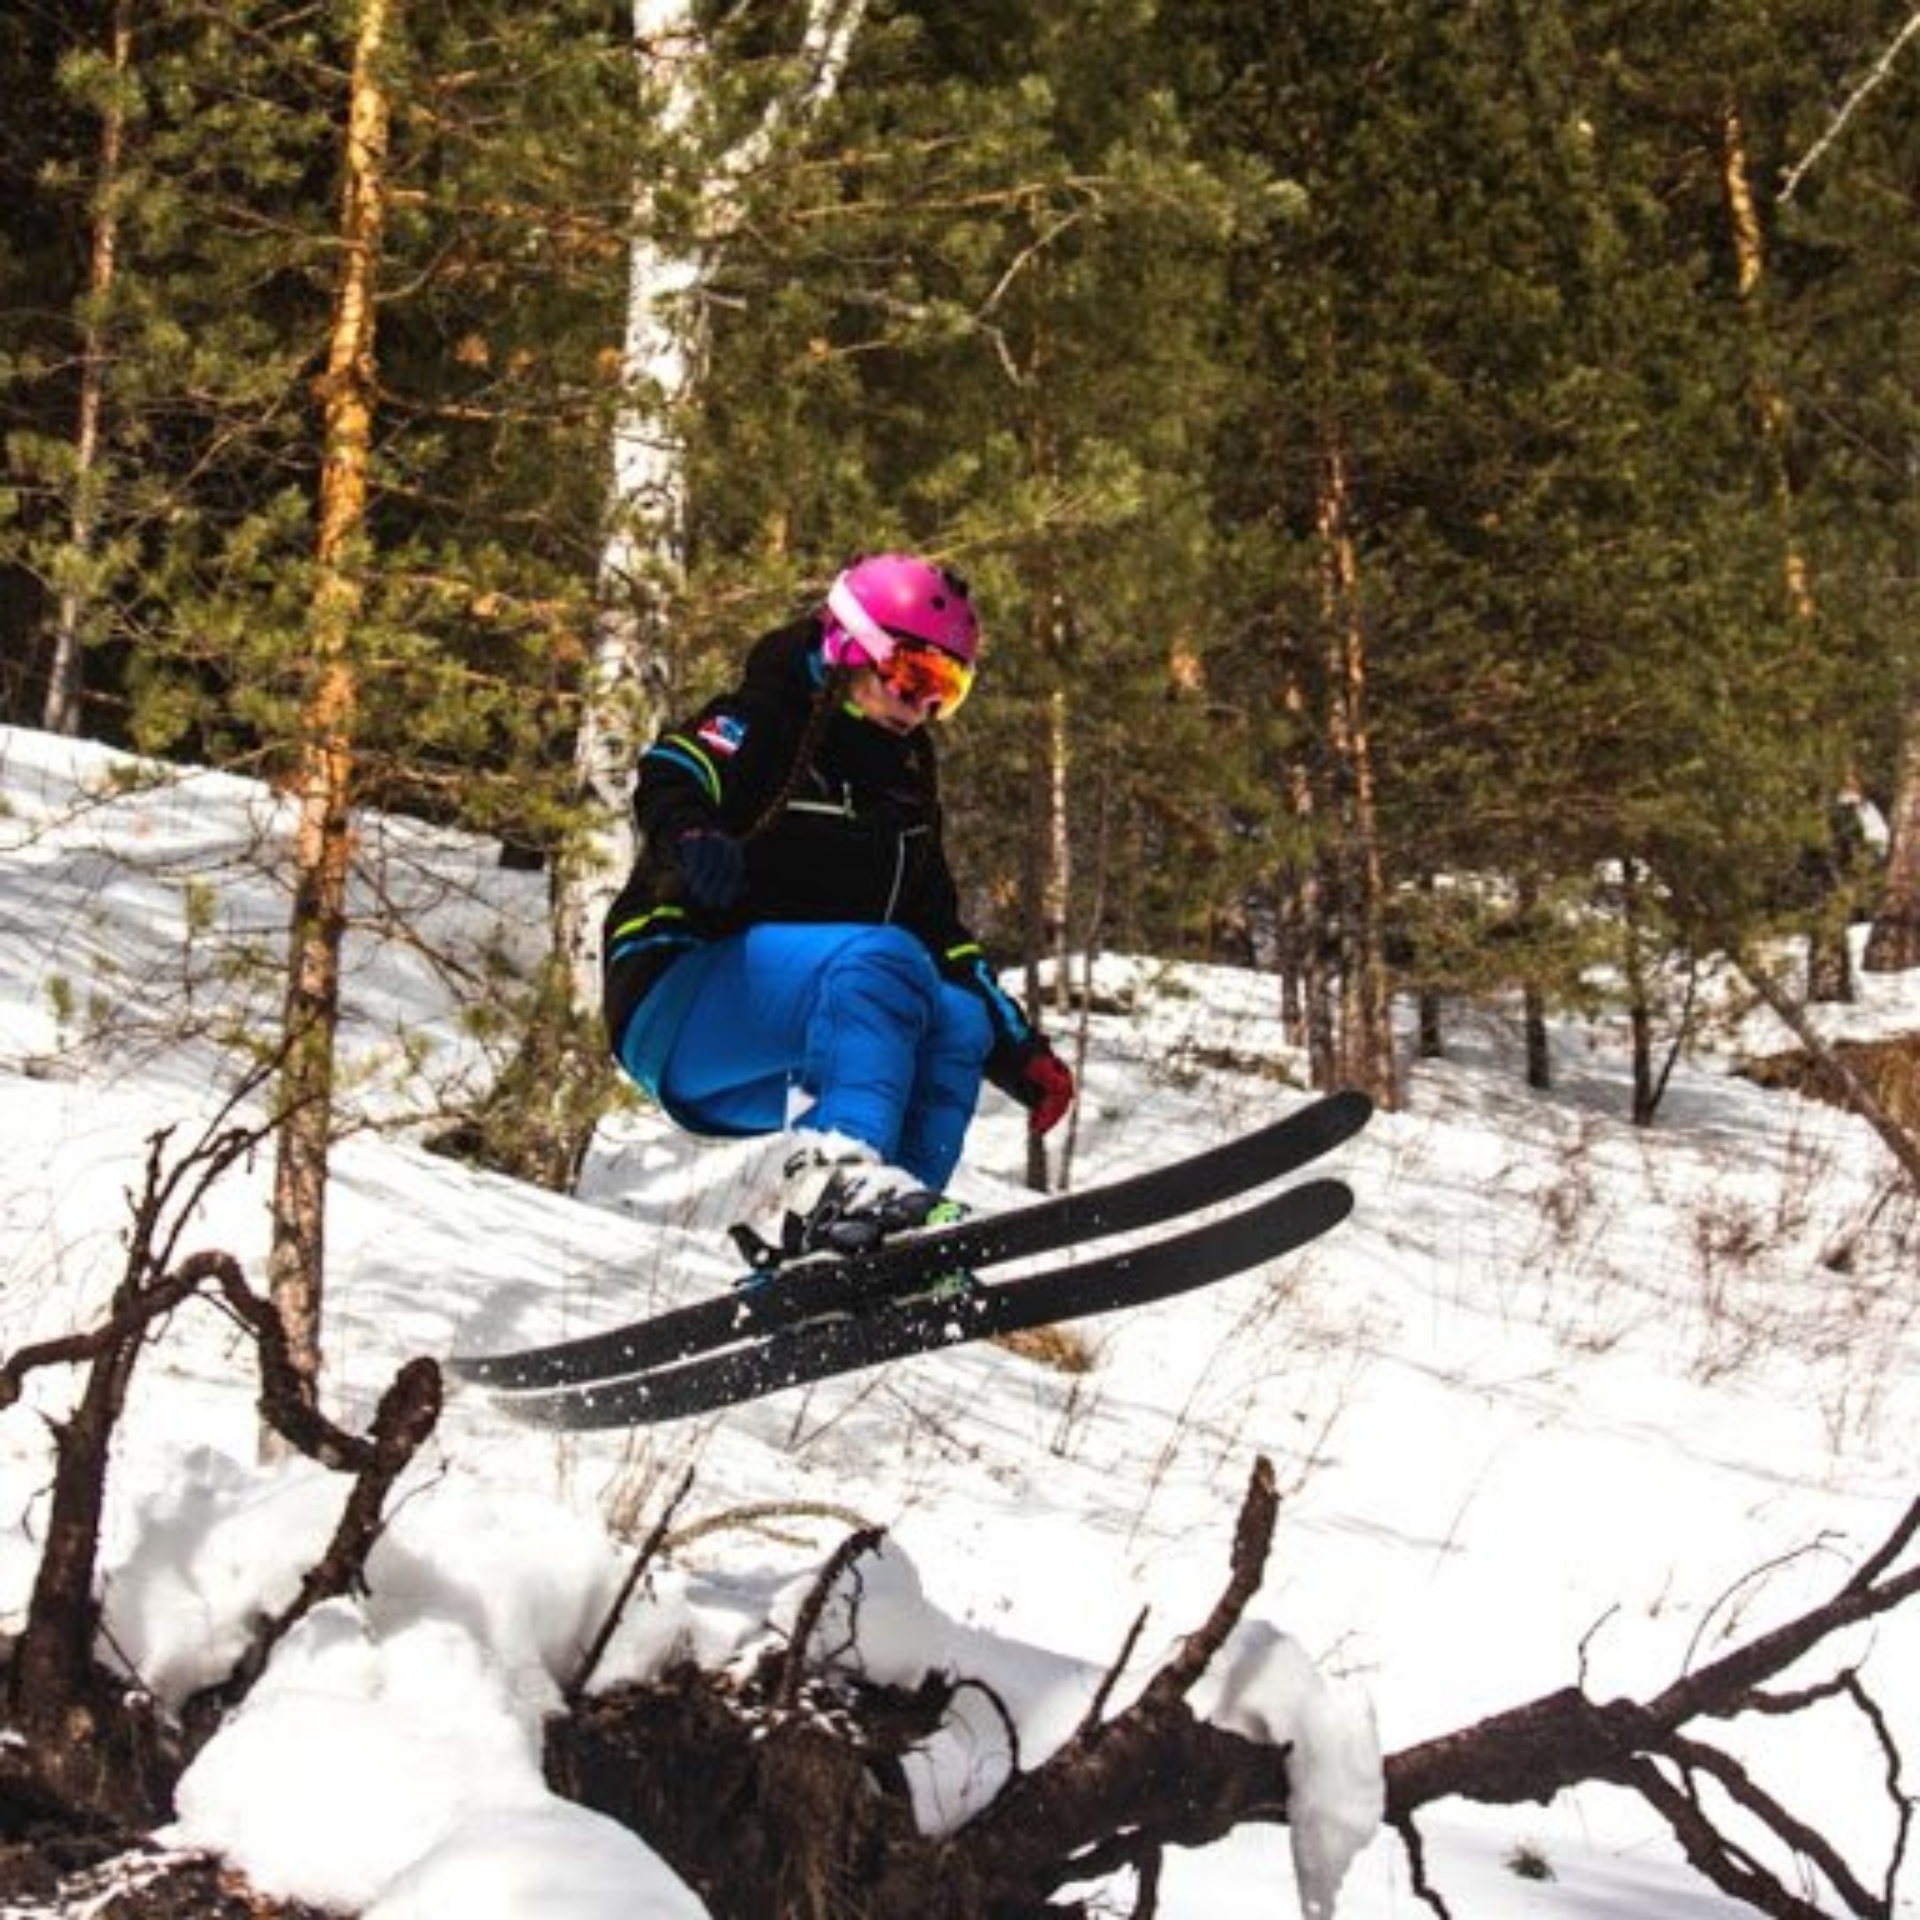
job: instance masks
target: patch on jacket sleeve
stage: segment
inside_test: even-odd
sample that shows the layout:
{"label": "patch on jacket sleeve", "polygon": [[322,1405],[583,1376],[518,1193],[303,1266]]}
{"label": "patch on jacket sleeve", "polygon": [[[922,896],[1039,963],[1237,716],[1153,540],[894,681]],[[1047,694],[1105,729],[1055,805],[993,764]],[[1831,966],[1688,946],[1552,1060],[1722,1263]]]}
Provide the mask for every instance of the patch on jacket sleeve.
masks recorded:
{"label": "patch on jacket sleeve", "polygon": [[699,728],[698,737],[701,743],[718,756],[726,758],[735,754],[744,743],[747,731],[746,722],[737,716],[729,714],[717,714],[706,719]]}

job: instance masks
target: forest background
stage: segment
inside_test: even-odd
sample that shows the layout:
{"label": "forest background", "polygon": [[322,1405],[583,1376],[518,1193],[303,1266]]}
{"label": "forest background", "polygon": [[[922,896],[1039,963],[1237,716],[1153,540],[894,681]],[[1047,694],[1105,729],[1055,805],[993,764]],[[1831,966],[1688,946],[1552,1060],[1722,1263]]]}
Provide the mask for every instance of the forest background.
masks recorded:
{"label": "forest background", "polygon": [[[1792,923],[1813,940],[1813,991],[1842,993],[1847,919],[1874,916],[1869,966],[1920,963],[1920,660],[1916,656],[1920,122],[1915,20],[1881,0],[1245,4],[1243,0],[638,6],[21,0],[0,32],[0,419],[0,717],[266,777],[301,796],[281,1106],[290,1130],[276,1277],[317,1269],[328,1063],[355,807],[377,804],[491,833],[553,874],[556,967],[537,993],[475,992],[510,1064],[480,1146],[560,1182],[606,1086],[591,1028],[595,914],[622,869],[634,749],[859,551],[910,544],[966,571],[988,615],[987,672],[943,748],[974,918],[1009,960],[1122,949],[1242,961],[1278,971],[1322,1082],[1394,1095],[1390,998],[1417,991],[1434,1047],[1445,993],[1519,986],[1533,1015],[1606,990],[1635,1013],[1637,1117],[1651,1118],[1694,963]],[[1891,863],[1872,869],[1846,831],[1862,798],[1894,823]]]}

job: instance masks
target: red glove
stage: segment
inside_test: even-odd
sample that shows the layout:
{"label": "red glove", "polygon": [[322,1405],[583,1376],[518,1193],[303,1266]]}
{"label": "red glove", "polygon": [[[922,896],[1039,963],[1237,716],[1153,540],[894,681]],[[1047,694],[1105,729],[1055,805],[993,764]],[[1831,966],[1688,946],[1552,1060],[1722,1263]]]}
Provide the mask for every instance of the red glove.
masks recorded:
{"label": "red glove", "polygon": [[1044,1040],[1035,1040],[1033,1053],[1019,1068],[1015,1093],[1029,1111],[1029,1129],[1034,1136],[1043,1136],[1059,1123],[1073,1104],[1076,1088],[1073,1073]]}

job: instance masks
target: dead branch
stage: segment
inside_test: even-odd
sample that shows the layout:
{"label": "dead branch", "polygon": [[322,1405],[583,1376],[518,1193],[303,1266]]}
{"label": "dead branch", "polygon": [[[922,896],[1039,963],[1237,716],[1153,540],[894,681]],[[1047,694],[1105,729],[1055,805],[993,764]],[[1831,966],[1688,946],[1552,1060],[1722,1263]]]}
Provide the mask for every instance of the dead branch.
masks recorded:
{"label": "dead branch", "polygon": [[577,1668],[563,1690],[563,1698],[570,1708],[579,1705],[634,1594],[671,1532],[673,1520],[693,1486],[693,1469],[689,1466],[642,1547]]}
{"label": "dead branch", "polygon": [[1828,1043],[1802,1009],[1771,974],[1750,957],[1741,957],[1737,964],[1765,1004],[1799,1040],[1815,1068],[1847,1106],[1871,1127],[1903,1170],[1915,1191],[1920,1191],[1920,1142],[1890,1113],[1866,1083]]}
{"label": "dead branch", "polygon": [[[1386,1766],[1388,1819],[1405,1834],[1418,1808],[1454,1796],[1495,1804],[1546,1803],[1562,1790],[1590,1779],[1634,1789],[1665,1821],[1693,1865],[1718,1887],[1777,1920],[1815,1920],[1823,1913],[1708,1815],[1692,1787],[1696,1778],[1709,1777],[1750,1825],[1823,1879],[1848,1914],[1882,1920],[1893,1912],[1891,1888],[1910,1841],[1915,1804],[1901,1784],[1901,1761],[1888,1722],[1854,1672],[1782,1694],[1765,1686],[1843,1631],[1890,1612],[1920,1591],[1920,1567],[1895,1570],[1920,1527],[1920,1501],[1914,1502],[1882,1543],[1829,1600],[1681,1678],[1646,1701],[1595,1702],[1581,1688],[1568,1688],[1389,1758]],[[1697,1723],[1785,1713],[1836,1697],[1852,1704],[1885,1760],[1885,1786],[1895,1833],[1883,1892],[1875,1892],[1816,1829],[1755,1780],[1744,1765],[1694,1732]]]}
{"label": "dead branch", "polygon": [[1108,1721],[1091,1715],[1062,1748],[1031,1772],[1022,1772],[1010,1737],[1014,1776],[989,1808],[954,1835],[921,1835],[899,1758],[938,1729],[964,1682],[935,1674],[913,1692],[873,1685],[824,1660],[814,1641],[828,1602],[858,1559],[880,1543],[872,1529],[849,1536],[814,1583],[783,1653],[742,1685],[683,1665],[650,1686],[611,1690],[549,1726],[548,1773],[558,1789],[635,1827],[726,1920],[789,1920],[848,1911],[854,1887],[861,1913],[929,1920],[1064,1920],[1083,1909],[1053,1904],[1048,1895],[1068,1881],[1132,1867],[1150,1903],[1163,1845],[1213,1840],[1246,1818],[1284,1818],[1287,1791],[1282,1754],[1195,1719],[1185,1698],[1234,1627],[1261,1577],[1277,1507],[1272,1470],[1259,1462],[1236,1531],[1231,1575],[1218,1603],[1130,1707]]}
{"label": "dead branch", "polygon": [[884,1537],[877,1528],[856,1532],[842,1541],[816,1579],[797,1616],[785,1657],[777,1665],[769,1692],[777,1710],[792,1711],[805,1675],[808,1650],[827,1604],[844,1574],[860,1559],[879,1550]]}
{"label": "dead branch", "polygon": [[[1136,1876],[1136,1913],[1151,1913],[1164,1847],[1207,1843],[1240,1824],[1288,1819],[1286,1753],[1195,1718],[1187,1698],[1252,1599],[1270,1548],[1277,1502],[1265,1462],[1257,1464],[1236,1528],[1229,1578],[1208,1617],[1121,1712],[1105,1711],[1137,1639],[1095,1689],[1098,1703],[1060,1749],[1029,1771],[1009,1738],[1010,1777],[995,1798],[960,1829],[932,1839],[920,1832],[898,1760],[946,1719],[968,1679],[943,1677],[912,1696],[861,1681],[813,1643],[825,1602],[872,1537],[850,1539],[820,1578],[783,1654],[746,1685],[683,1666],[649,1687],[611,1690],[550,1727],[548,1761],[556,1786],[641,1831],[701,1894],[718,1920],[785,1920],[846,1910],[852,1888],[872,1920],[1060,1920],[1086,1910],[1059,1901],[1062,1887],[1128,1870]],[[1682,1675],[1646,1699],[1599,1700],[1572,1686],[1388,1758],[1386,1822],[1406,1844],[1416,1898],[1446,1920],[1416,1816],[1439,1799],[1542,1804],[1584,1781],[1636,1791],[1668,1826],[1696,1872],[1772,1920],[1810,1920],[1835,1913],[1889,1920],[1916,1813],[1893,1726],[1854,1666],[1781,1683],[1833,1639],[1906,1603],[1919,1585],[1920,1500],[1823,1603]],[[1877,1760],[1894,1836],[1879,1883],[1704,1729],[1757,1715],[1777,1721],[1819,1705],[1853,1711]]]}
{"label": "dead branch", "polygon": [[295,1363],[291,1339],[278,1305],[249,1286],[237,1262],[224,1255],[211,1256],[223,1302],[252,1336],[260,1378],[259,1410],[265,1424],[299,1453],[335,1471],[365,1473],[374,1466],[377,1443],[336,1426],[320,1411],[314,1379]]}
{"label": "dead branch", "polygon": [[228,1677],[190,1699],[182,1716],[191,1733],[204,1738],[225,1712],[246,1696],[265,1668],[274,1650],[298,1621],[328,1599],[365,1591],[365,1565],[386,1524],[386,1504],[393,1487],[437,1425],[442,1403],[442,1381],[437,1363],[423,1356],[404,1365],[381,1398],[369,1436],[354,1449],[360,1464],[335,1532],[320,1560],[306,1572],[295,1600],[279,1615],[263,1623]]}
{"label": "dead branch", "polygon": [[1920,30],[1920,9],[1910,15],[1878,57],[1866,76],[1852,91],[1808,150],[1783,175],[1779,198],[1782,206],[1792,201],[1803,178],[1834,143],[1854,114],[1872,92],[1885,82],[1903,48]]}
{"label": "dead branch", "polygon": [[22,1631],[6,1664],[5,1702],[11,1722],[26,1738],[0,1768],[0,1798],[56,1818],[138,1825],[162,1816],[180,1757],[171,1732],[160,1727],[146,1698],[97,1666],[97,1565],[112,1446],[138,1360],[159,1320],[211,1289],[252,1332],[260,1358],[263,1410],[274,1427],[312,1457],[358,1475],[333,1542],[288,1613],[268,1624],[219,1694],[219,1705],[242,1695],[287,1627],[323,1598],[357,1585],[380,1529],[387,1495],[438,1420],[441,1381],[434,1362],[420,1359],[403,1368],[382,1400],[370,1436],[348,1434],[321,1416],[310,1386],[290,1366],[286,1333],[273,1306],[250,1289],[236,1260],[217,1250],[176,1258],[182,1230],[214,1181],[257,1143],[255,1134],[234,1130],[210,1135],[171,1167],[164,1156],[170,1132],[152,1137],[121,1278],[99,1327],[18,1350],[0,1364],[0,1408],[16,1403],[27,1375],[51,1367],[85,1366],[87,1375],[67,1418],[53,1422],[54,1478],[45,1543]]}
{"label": "dead branch", "polygon": [[1110,1666],[1091,1699],[1078,1732],[1082,1734],[1105,1719],[1111,1697],[1131,1660],[1145,1629],[1148,1613],[1143,1608],[1136,1616],[1124,1640],[1119,1654]]}
{"label": "dead branch", "polygon": [[1197,1682],[1239,1621],[1262,1580],[1278,1511],[1278,1496],[1271,1462],[1262,1455],[1256,1460],[1236,1528],[1230,1564],[1230,1578],[1206,1623],[1184,1643],[1180,1653],[1151,1680],[1136,1710],[1161,1711],[1186,1695]]}
{"label": "dead branch", "polygon": [[1150,1680],[1132,1705],[1112,1719],[1085,1720],[1066,1743],[1032,1772],[1016,1775],[988,1809],[950,1843],[950,1851],[964,1851],[975,1874],[1036,1908],[1065,1881],[1129,1865],[1147,1870],[1164,1844],[1203,1844],[1248,1818],[1284,1818],[1288,1793],[1283,1754],[1197,1720],[1185,1699],[1237,1625],[1262,1578],[1279,1506],[1271,1463],[1257,1459],[1236,1528],[1229,1579],[1206,1621]]}

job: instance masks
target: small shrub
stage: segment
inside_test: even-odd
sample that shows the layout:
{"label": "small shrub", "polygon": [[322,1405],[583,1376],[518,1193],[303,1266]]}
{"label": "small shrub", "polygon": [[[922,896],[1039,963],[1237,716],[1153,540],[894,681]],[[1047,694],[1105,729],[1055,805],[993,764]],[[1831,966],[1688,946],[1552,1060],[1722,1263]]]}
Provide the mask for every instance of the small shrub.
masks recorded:
{"label": "small shrub", "polygon": [[1542,1850],[1527,1841],[1517,1844],[1507,1856],[1506,1867],[1516,1878],[1537,1882],[1553,1882],[1557,1877],[1550,1862]]}

